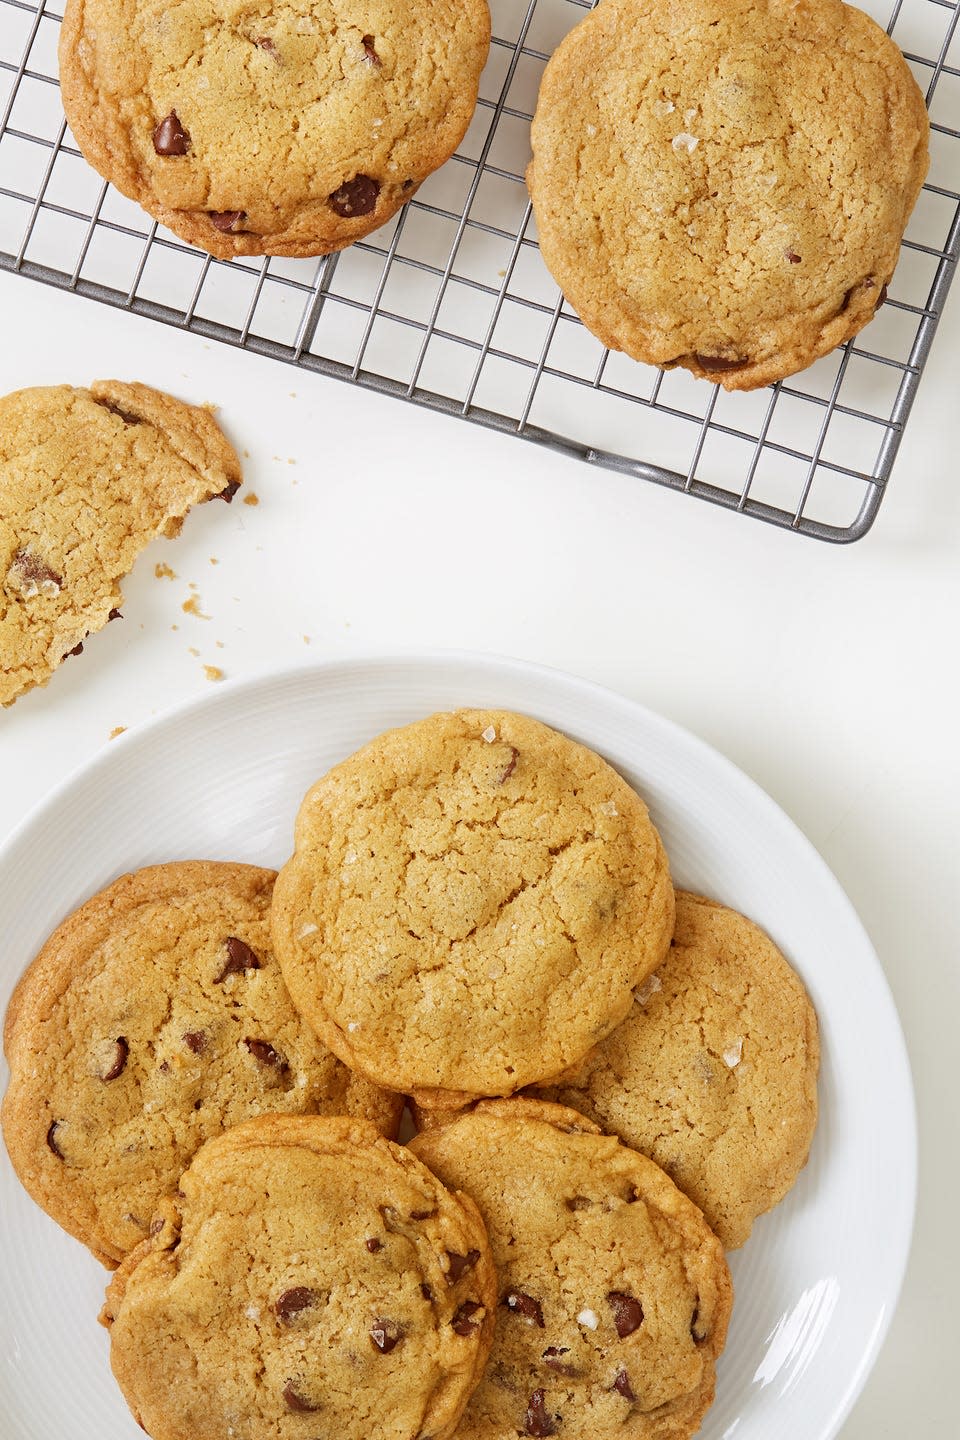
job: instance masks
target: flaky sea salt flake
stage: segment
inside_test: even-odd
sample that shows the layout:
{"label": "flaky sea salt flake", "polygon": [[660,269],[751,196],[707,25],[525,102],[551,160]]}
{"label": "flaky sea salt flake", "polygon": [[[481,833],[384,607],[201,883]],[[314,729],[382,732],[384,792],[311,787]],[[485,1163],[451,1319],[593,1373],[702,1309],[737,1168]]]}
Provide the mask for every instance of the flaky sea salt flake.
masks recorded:
{"label": "flaky sea salt flake", "polygon": [[299,932],[298,938],[303,939],[318,931],[318,926],[314,923],[310,922],[303,925]]}
{"label": "flaky sea salt flake", "polygon": [[732,1069],[737,1067],[742,1059],[743,1045],[743,1040],[741,1036],[735,1043],[725,1049],[722,1054],[723,1059],[728,1068]]}
{"label": "flaky sea salt flake", "polygon": [[483,730],[481,738],[488,743],[492,743],[497,739],[495,727],[491,724]]}
{"label": "flaky sea salt flake", "polygon": [[651,973],[636,991],[635,996],[636,1002],[644,1006],[654,993],[659,992],[662,988],[662,984],[659,976]]}
{"label": "flaky sea salt flake", "polygon": [[591,1309],[583,1309],[577,1316],[578,1323],[592,1330],[597,1330],[599,1323],[599,1316]]}
{"label": "flaky sea salt flake", "polygon": [[676,153],[684,149],[689,155],[696,149],[699,143],[699,138],[685,132],[681,132],[672,139],[672,148]]}

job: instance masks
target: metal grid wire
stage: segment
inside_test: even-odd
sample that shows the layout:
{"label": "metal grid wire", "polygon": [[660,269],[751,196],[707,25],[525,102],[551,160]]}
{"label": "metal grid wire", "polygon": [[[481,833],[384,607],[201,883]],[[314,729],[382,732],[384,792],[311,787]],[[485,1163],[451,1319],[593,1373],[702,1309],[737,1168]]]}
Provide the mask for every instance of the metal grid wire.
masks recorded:
{"label": "metal grid wire", "polygon": [[523,174],[529,154],[529,124],[544,63],[558,41],[596,0],[491,0],[494,36],[475,118],[457,156],[429,179],[392,222],[343,253],[316,260],[215,260],[178,240],[113,190],[84,162],[67,128],[58,96],[56,54],[60,17],[42,0],[0,0],[0,267],[213,338],[536,441],[595,464],[632,474],[817,538],[847,542],[864,535],[876,516],[960,253],[960,33],[958,0],[895,0],[892,14],[864,4],[897,40],[925,93],[932,123],[930,174],[910,223],[887,303],[863,334],[801,374],[765,390],[731,395],[680,370],[660,372],[603,349],[564,302],[540,259]]}

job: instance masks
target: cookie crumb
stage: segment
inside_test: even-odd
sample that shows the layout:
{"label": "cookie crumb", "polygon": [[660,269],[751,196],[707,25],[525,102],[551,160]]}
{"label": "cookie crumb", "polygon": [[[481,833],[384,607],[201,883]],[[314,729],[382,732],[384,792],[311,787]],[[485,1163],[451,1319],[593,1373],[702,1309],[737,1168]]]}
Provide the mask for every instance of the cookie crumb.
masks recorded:
{"label": "cookie crumb", "polygon": [[160,562],[155,565],[154,570],[155,578],[165,578],[173,580],[177,577],[176,572],[164,562]]}
{"label": "cookie crumb", "polygon": [[212,665],[206,664],[203,666],[206,680],[213,682],[217,682],[224,679],[224,672],[220,667]]}
{"label": "cookie crumb", "polygon": [[199,658],[200,654],[199,648],[192,647],[188,647],[188,652],[196,658]]}
{"label": "cookie crumb", "polygon": [[256,506],[260,504],[258,495],[254,492],[247,492],[243,498],[243,504],[250,506]]}
{"label": "cookie crumb", "polygon": [[109,741],[117,738],[120,734],[125,733],[128,727],[124,726],[117,726],[112,729],[109,734]]}
{"label": "cookie crumb", "polygon": [[302,637],[304,643],[309,645],[311,642],[311,637],[305,634]]}
{"label": "cookie crumb", "polygon": [[218,558],[212,556],[208,558],[211,565],[217,565],[220,563]]}
{"label": "cookie crumb", "polygon": [[199,595],[193,594],[184,602],[181,607],[184,612],[204,620],[209,620],[211,617],[200,610]]}
{"label": "cookie crumb", "polygon": [[583,1309],[577,1316],[578,1323],[592,1330],[597,1330],[599,1323],[599,1316],[591,1309]]}

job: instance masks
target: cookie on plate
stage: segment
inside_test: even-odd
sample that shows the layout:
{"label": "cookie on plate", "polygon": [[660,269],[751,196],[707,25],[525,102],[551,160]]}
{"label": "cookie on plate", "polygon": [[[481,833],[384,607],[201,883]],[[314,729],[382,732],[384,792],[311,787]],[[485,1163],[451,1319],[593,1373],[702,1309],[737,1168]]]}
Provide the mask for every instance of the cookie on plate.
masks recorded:
{"label": "cookie on plate", "polygon": [[457,1430],[458,1440],[511,1440],[515,1436],[560,1435],[575,1440],[633,1437],[643,1440],[682,1440],[694,1433],[713,1398],[716,1360],[723,1348],[732,1302],[732,1285],[721,1247],[697,1209],[657,1166],[568,1109],[533,1099],[484,1102],[451,1123],[417,1136],[410,1147],[448,1186],[462,1189],[475,1199],[487,1228],[501,1287],[495,1333],[488,1367]]}
{"label": "cookie on plate", "polygon": [[60,76],[64,108],[81,151],[98,172],[179,236],[221,258],[245,255],[309,256],[342,249],[386,222],[460,143],[473,114],[491,34],[487,0],[273,0],[226,9],[210,0],[191,0],[174,8],[154,0],[67,0],[60,42]]}
{"label": "cookie on plate", "polygon": [[546,1092],[550,1098],[572,1107],[657,1162],[700,1209],[726,1248],[736,1248],[747,1239],[755,1218],[781,1201],[806,1163],[817,1118],[818,1029],[815,1012],[801,980],[767,935],[744,916],[714,901],[678,891],[674,942],[666,961],[641,989],[629,1017],[598,1047],[577,1076]]}
{"label": "cookie on plate", "polygon": [[308,1440],[320,1433],[349,1440],[407,1440],[450,1437],[489,1353],[497,1291],[487,1238],[476,1208],[466,1196],[452,1194],[404,1147],[392,1145],[366,1123],[346,1119],[273,1116],[244,1123],[204,1146],[180,1180],[179,1193],[163,1204],[151,1236],[123,1263],[108,1288],[102,1319],[111,1331],[111,1366],[135,1417],[155,1440],[219,1440],[233,1434]]}
{"label": "cookie on plate", "polygon": [[544,260],[573,309],[606,346],[665,369],[678,365],[731,389],[753,389],[796,372],[853,336],[873,317],[895,268],[902,236],[927,171],[929,126],[921,92],[897,46],[870,17],[838,0],[679,0],[667,6],[648,0],[604,0],[563,40],[545,69],[532,128],[533,158],[527,174]]}
{"label": "cookie on plate", "polygon": [[47,682],[64,657],[76,653],[89,634],[102,628],[123,603],[119,583],[146,544],[159,535],[175,536],[190,506],[218,495],[230,499],[240,483],[240,461],[209,412],[140,384],[104,381],[85,389],[66,386],[25,389],[0,399],[0,705],[9,705],[24,691]]}
{"label": "cookie on plate", "polygon": [[180,1174],[202,1142],[246,1118],[272,1112],[360,1115],[391,1136],[399,1123],[398,1099],[355,1077],[330,1054],[295,1013],[270,946],[268,917],[275,872],[245,865],[209,862],[178,862],[142,869],[119,879],[76,911],[55,931],[19,982],[8,1007],[3,1040],[12,1078],[2,1108],[3,1136],[18,1176],[37,1204],[112,1267],[146,1237],[158,1200],[175,1188]]}
{"label": "cookie on plate", "polygon": [[626,1015],[636,988],[665,956],[673,929],[674,901],[665,853],[643,802],[616,772],[595,753],[531,718],[492,709],[438,714],[381,736],[335,767],[308,791],[296,821],[294,854],[280,872],[273,909],[273,941],[294,1003],[334,1052],[368,1078],[421,1099],[503,1094],[562,1074]]}

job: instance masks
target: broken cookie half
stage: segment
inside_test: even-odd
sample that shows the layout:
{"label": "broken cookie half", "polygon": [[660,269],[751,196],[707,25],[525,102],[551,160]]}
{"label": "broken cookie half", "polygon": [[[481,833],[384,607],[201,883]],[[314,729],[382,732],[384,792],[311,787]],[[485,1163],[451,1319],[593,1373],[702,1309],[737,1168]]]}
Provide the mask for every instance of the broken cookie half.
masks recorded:
{"label": "broken cookie half", "polygon": [[0,399],[0,705],[9,705],[27,690],[46,683],[65,656],[79,653],[86,638],[118,615],[122,599],[120,583],[146,545],[157,536],[175,537],[190,506],[218,496],[230,500],[241,482],[240,461],[209,411],[138,383],[101,380],[88,389],[66,386],[29,388]]}

